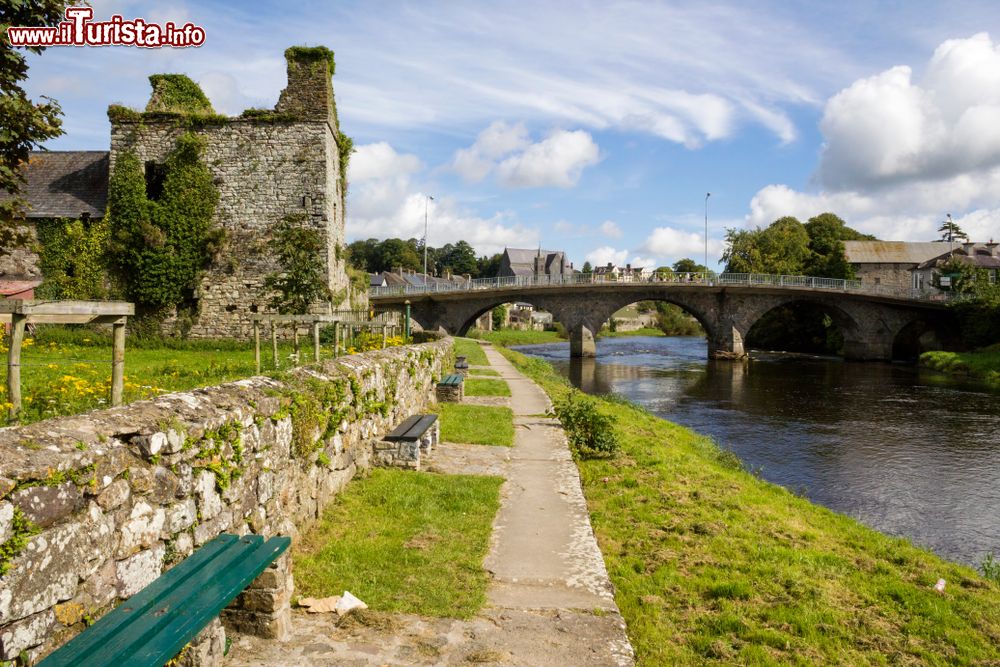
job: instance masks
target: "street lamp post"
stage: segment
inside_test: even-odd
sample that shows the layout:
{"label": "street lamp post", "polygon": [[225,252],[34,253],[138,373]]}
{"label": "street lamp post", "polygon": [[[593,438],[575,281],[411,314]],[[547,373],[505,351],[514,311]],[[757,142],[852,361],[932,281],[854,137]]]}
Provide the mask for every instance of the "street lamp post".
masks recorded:
{"label": "street lamp post", "polygon": [[425,289],[427,289],[427,277],[428,263],[427,259],[428,233],[428,204],[430,200],[434,200],[433,196],[427,195],[425,201],[425,223],[423,268]]}
{"label": "street lamp post", "polygon": [[704,258],[705,256],[704,263],[706,275],[709,269],[708,266],[708,203],[711,193],[707,192],[705,196],[705,221]]}

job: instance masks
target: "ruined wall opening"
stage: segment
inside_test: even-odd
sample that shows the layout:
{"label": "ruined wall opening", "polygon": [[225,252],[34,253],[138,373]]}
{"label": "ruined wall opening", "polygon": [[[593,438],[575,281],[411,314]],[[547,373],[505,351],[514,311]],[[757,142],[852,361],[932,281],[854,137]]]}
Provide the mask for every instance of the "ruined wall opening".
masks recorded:
{"label": "ruined wall opening", "polygon": [[842,310],[822,303],[796,300],[774,307],[762,315],[750,328],[745,337],[744,344],[747,349],[843,356],[845,334],[856,327],[854,320]]}

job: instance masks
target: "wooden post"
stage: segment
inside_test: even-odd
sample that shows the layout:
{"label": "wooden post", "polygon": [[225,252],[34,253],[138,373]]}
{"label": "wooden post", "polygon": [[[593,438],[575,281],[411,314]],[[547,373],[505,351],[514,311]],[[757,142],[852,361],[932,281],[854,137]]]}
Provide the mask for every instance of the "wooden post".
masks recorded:
{"label": "wooden post", "polygon": [[261,369],[261,360],[260,337],[260,323],[256,318],[253,322],[253,333],[255,349],[255,363],[256,373],[260,375]]}
{"label": "wooden post", "polygon": [[26,316],[14,313],[12,317],[11,337],[8,354],[7,388],[9,401],[12,405],[10,412],[11,419],[16,418],[21,408],[20,373],[20,360],[26,322]]}
{"label": "wooden post", "polygon": [[320,322],[315,320],[312,324],[313,347],[314,353],[314,361],[318,363],[320,360]]}
{"label": "wooden post", "polygon": [[335,359],[339,356],[339,328],[340,323],[335,321],[333,325],[334,327],[334,332],[333,353]]}
{"label": "wooden post", "polygon": [[299,365],[300,361],[300,352],[299,331],[297,323],[293,322],[293,343],[294,365]]}
{"label": "wooden post", "polygon": [[272,320],[270,330],[271,328],[272,355],[275,369],[279,369],[278,345],[276,328],[278,323]]}
{"label": "wooden post", "polygon": [[111,402],[112,407],[122,405],[123,399],[124,359],[126,330],[126,325],[123,317],[122,322],[117,322],[113,324],[113,346],[112,369]]}
{"label": "wooden post", "polygon": [[382,347],[384,350],[387,346],[388,326],[383,324],[381,328],[382,328]]}

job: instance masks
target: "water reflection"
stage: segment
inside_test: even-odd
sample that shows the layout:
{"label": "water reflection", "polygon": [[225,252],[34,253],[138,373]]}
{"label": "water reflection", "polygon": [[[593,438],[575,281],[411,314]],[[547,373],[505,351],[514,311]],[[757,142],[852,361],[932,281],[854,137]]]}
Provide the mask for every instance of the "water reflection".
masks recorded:
{"label": "water reflection", "polygon": [[807,494],[813,500],[857,518],[889,534],[904,535],[946,557],[977,565],[988,550],[1000,552],[1000,404],[995,393],[902,365],[845,363],[832,359],[765,355],[745,364],[708,362],[704,340],[693,338],[619,338],[599,341],[597,359],[570,360],[566,344],[520,347],[520,351],[545,358],[587,393],[616,393],[631,398],[661,416],[712,436],[768,479]]}

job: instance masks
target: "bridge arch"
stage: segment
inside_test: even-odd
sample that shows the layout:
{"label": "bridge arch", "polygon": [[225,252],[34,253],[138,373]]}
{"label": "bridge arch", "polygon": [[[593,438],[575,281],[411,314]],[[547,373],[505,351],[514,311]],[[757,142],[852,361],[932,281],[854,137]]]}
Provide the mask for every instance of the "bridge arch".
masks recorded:
{"label": "bridge arch", "polygon": [[[791,295],[764,304],[744,322],[744,342],[747,347],[763,347],[799,352],[821,352],[842,353],[845,340],[857,338],[861,327],[856,314],[851,312],[849,306],[809,295]],[[830,339],[831,332],[823,323],[824,316],[830,318],[834,336],[839,335],[840,341]],[[830,349],[830,344],[836,344],[836,349]],[[806,337],[813,339],[806,343]],[[822,341],[816,340],[822,335]]]}

